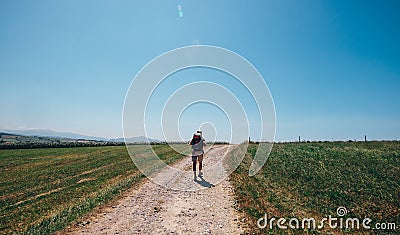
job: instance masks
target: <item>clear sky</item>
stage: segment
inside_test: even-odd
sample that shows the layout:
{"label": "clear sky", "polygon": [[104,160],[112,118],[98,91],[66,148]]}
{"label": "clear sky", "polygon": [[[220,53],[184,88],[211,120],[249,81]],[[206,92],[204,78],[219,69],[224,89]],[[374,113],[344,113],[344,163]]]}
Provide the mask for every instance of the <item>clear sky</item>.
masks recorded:
{"label": "clear sky", "polygon": [[[36,128],[71,132],[104,137],[122,137],[122,109],[126,92],[134,77],[145,64],[158,55],[179,47],[197,44],[214,45],[232,50],[249,60],[262,74],[271,92],[276,108],[276,140],[295,141],[299,135],[305,140],[335,140],[362,139],[365,134],[371,139],[400,139],[400,14],[400,2],[396,0],[372,1],[338,0],[326,1],[248,1],[164,0],[154,1],[74,0],[44,1],[0,0],[0,92],[1,96],[0,129],[29,129]],[[219,133],[225,132],[226,124],[226,118],[220,110],[208,106],[209,112],[201,112],[206,119],[214,120]],[[190,75],[193,82],[214,76],[217,81],[224,74],[202,70],[183,71],[175,76]],[[200,104],[189,108],[183,118],[207,108]],[[183,125],[185,138],[195,127]],[[226,84],[239,94],[239,89],[233,84]],[[174,91],[166,80],[165,90]],[[161,91],[159,100],[153,102],[163,102],[162,97],[166,95]],[[178,4],[182,7],[183,16],[179,15]],[[239,98],[247,99],[244,93]]]}

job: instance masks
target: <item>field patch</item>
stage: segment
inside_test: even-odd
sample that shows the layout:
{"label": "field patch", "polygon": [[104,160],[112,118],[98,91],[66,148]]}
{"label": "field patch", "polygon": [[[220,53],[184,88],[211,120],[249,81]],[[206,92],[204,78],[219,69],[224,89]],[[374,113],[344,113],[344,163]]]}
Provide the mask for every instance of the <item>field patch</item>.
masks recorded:
{"label": "field patch", "polygon": [[[99,147],[59,148],[31,149],[0,150],[0,233],[24,233],[47,234],[62,229],[73,221],[81,217],[96,207],[104,204],[121,194],[125,190],[141,181],[144,177],[136,168],[126,150],[125,146],[106,146]],[[164,160],[171,163],[184,157],[166,145],[153,146],[154,151]],[[137,154],[148,154],[141,145],[132,146]]]}
{"label": "field patch", "polygon": [[[258,219],[264,217],[266,212],[270,218],[315,218],[317,221],[330,215],[337,217],[337,207],[343,207],[347,209],[346,217],[371,218],[373,226],[378,222],[393,222],[400,226],[400,143],[395,141],[386,142],[337,142],[315,143],[291,143],[275,144],[267,163],[260,172],[253,177],[248,177],[248,170],[257,147],[255,144],[249,146],[247,154],[243,162],[231,176],[231,180],[234,187],[237,201],[237,209],[244,213],[251,233],[261,234],[278,233],[301,234],[305,232],[301,229],[283,230],[278,229],[275,222],[274,229],[259,229],[256,224]],[[354,233],[358,230],[325,229],[322,233]],[[307,233],[318,233],[322,231],[309,229]],[[324,228],[328,228],[327,224]]]}

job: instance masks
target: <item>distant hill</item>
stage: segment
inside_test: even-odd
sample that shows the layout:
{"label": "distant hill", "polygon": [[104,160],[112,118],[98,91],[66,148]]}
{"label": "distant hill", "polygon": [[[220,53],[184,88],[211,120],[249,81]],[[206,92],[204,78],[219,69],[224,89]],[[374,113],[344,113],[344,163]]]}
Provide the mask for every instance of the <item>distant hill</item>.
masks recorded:
{"label": "distant hill", "polygon": [[[29,130],[0,130],[0,132],[17,135],[26,136],[48,137],[52,138],[56,138],[77,139],[90,140],[101,141],[120,142],[124,142],[124,138],[109,139],[101,137],[91,136],[84,135],[70,132],[58,132],[50,130],[44,129],[33,129]],[[162,142],[156,139],[147,138],[143,136],[138,136],[140,137],[136,137],[126,138],[127,142],[132,143],[144,143],[148,142],[152,143],[157,142]]]}
{"label": "distant hill", "polygon": [[35,136],[46,137],[59,138],[80,139],[90,140],[103,141],[108,141],[108,139],[100,137],[88,136],[74,133],[70,132],[58,132],[50,130],[42,129],[33,129],[29,130],[0,130],[0,132],[2,132],[26,136]]}
{"label": "distant hill", "polygon": [[[160,140],[148,138],[143,136],[139,136],[139,137],[126,138],[126,141],[130,143],[144,143],[148,142],[153,143],[161,142]],[[118,138],[114,139],[110,139],[110,141],[117,142],[124,142],[124,138]]]}

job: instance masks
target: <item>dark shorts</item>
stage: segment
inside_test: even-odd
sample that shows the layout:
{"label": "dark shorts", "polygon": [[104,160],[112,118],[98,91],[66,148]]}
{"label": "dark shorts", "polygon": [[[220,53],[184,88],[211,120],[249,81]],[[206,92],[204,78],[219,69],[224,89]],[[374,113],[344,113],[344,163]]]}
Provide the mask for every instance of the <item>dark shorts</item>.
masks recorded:
{"label": "dark shorts", "polygon": [[199,162],[202,161],[203,161],[203,154],[196,156],[192,156],[192,161],[194,161],[194,162],[198,160]]}

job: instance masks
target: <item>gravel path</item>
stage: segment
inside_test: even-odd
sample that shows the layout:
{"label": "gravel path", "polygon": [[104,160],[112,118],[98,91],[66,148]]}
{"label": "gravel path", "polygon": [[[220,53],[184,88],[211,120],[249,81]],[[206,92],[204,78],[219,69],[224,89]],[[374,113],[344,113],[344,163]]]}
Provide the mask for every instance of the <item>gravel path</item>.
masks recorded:
{"label": "gravel path", "polygon": [[[215,146],[207,152],[204,161],[204,176],[194,181],[191,169],[191,158],[188,157],[173,166],[186,172],[177,173],[167,170],[157,175],[169,183],[170,188],[184,188],[188,190],[173,190],[158,185],[150,181],[145,182],[139,188],[128,191],[125,196],[108,207],[101,210],[101,212],[88,218],[78,225],[63,231],[70,234],[239,234],[243,233],[239,220],[239,215],[233,207],[233,190],[227,179],[217,184],[224,175],[224,170],[220,161],[227,152],[231,146]],[[207,171],[208,165],[211,170]]]}

